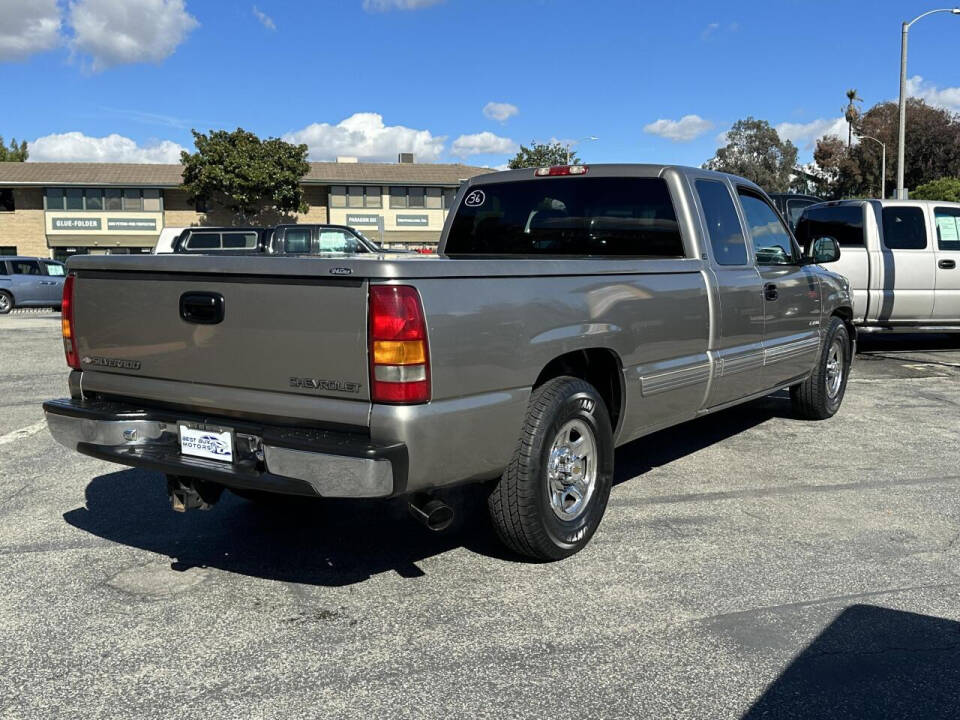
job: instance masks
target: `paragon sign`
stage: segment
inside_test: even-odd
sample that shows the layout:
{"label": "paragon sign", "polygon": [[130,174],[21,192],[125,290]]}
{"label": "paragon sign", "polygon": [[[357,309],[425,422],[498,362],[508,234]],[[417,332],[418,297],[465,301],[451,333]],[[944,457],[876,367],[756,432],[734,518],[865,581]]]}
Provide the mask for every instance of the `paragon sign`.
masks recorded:
{"label": "paragon sign", "polygon": [[346,221],[347,225],[378,225],[380,216],[375,214],[347,214]]}
{"label": "paragon sign", "polygon": [[70,217],[66,218],[60,217],[54,217],[52,220],[52,229],[57,230],[101,231],[101,222],[100,218],[82,218]]}

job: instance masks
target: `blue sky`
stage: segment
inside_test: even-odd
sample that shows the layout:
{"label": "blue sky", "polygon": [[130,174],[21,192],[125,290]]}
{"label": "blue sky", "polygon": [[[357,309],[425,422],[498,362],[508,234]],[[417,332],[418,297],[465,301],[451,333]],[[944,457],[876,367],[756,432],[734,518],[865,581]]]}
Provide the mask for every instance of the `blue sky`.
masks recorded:
{"label": "blue sky", "polygon": [[[390,162],[399,150],[414,151],[420,161],[457,161],[493,166],[504,164],[519,143],[557,139],[575,142],[584,161],[701,163],[713,155],[720,134],[736,119],[751,115],[768,120],[799,145],[801,160],[809,160],[816,136],[845,129],[840,121],[846,88],[856,87],[866,107],[898,95],[900,22],[935,6],[929,2],[717,2],[594,0],[259,0],[255,3],[195,0],[0,0],[0,72],[4,78],[0,134],[29,140],[34,160],[175,161],[180,147],[192,149],[190,129],[240,128],[307,143],[315,161],[346,155]],[[912,91],[934,104],[960,111],[959,17],[941,13],[912,27],[909,70]]]}

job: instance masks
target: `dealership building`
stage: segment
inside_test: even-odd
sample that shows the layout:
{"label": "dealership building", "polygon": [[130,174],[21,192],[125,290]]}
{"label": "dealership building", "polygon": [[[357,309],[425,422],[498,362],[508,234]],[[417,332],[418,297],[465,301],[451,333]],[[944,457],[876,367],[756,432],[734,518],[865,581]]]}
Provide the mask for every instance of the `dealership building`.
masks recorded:
{"label": "dealership building", "polygon": [[[191,202],[181,183],[182,166],[174,164],[149,164],[0,162],[0,254],[63,258],[76,254],[89,253],[129,254],[151,251],[163,227],[237,224],[230,211]],[[313,163],[302,181],[308,212],[273,219],[269,222],[331,223],[353,226],[367,236],[393,247],[424,247],[436,244],[459,184],[472,177],[492,170],[459,164],[414,163],[412,156],[403,154],[398,163],[362,163],[353,158],[339,158],[337,162]]]}

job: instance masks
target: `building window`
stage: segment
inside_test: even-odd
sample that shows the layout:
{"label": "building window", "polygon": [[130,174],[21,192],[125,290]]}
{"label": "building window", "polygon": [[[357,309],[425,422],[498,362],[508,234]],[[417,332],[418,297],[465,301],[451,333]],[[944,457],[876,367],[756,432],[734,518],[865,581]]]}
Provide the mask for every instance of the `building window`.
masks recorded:
{"label": "building window", "polygon": [[64,202],[63,191],[58,188],[47,188],[45,196],[47,210],[64,210]]}
{"label": "building window", "polygon": [[108,211],[117,211],[122,210],[122,195],[121,190],[117,189],[109,188],[105,190],[104,209]]}
{"label": "building window", "polygon": [[134,189],[125,189],[123,192],[123,201],[122,205],[124,211],[140,211],[143,209],[143,205],[140,190]]}
{"label": "building window", "polygon": [[202,196],[197,196],[199,197],[194,198],[193,202],[196,213],[209,213],[209,202],[207,198]]}
{"label": "building window", "polygon": [[420,187],[410,187],[408,190],[408,207],[413,208],[424,208],[425,206],[424,188]]}
{"label": "building window", "polygon": [[456,194],[456,189],[444,189],[442,194],[443,196],[443,208],[448,210],[452,208],[455,200]]}
{"label": "building window", "polygon": [[363,186],[350,186],[347,188],[348,192],[348,207],[353,208],[363,208]]}
{"label": "building window", "polygon": [[78,211],[84,209],[84,205],[83,190],[78,188],[69,188],[65,190],[66,210],[71,211]]}
{"label": "building window", "polygon": [[329,204],[331,208],[346,208],[346,190],[345,186],[332,186],[330,190]]}
{"label": "building window", "polygon": [[158,212],[162,209],[161,208],[160,192],[156,189],[146,189],[142,191],[143,199],[143,211]]}
{"label": "building window", "polygon": [[15,208],[14,194],[12,189],[0,189],[0,212],[13,212]]}
{"label": "building window", "polygon": [[407,195],[406,188],[402,187],[390,187],[390,208],[407,208]]}
{"label": "building window", "polygon": [[99,189],[87,189],[85,192],[85,196],[86,210],[91,211],[99,211],[103,209],[103,192]]}
{"label": "building window", "polygon": [[382,188],[378,186],[366,186],[364,189],[364,206],[368,208],[382,208]]}
{"label": "building window", "polygon": [[18,255],[17,246],[0,246],[0,257],[5,255],[10,256],[14,256]]}
{"label": "building window", "polygon": [[430,209],[441,209],[442,205],[442,196],[440,188],[426,188],[425,208]]}

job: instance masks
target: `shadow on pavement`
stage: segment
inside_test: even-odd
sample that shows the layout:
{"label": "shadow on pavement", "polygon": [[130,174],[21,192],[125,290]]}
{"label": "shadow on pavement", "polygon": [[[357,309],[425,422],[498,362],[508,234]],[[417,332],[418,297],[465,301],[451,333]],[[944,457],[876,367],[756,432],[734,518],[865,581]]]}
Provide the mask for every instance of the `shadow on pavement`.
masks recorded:
{"label": "shadow on pavement", "polygon": [[839,719],[896,718],[956,718],[960,713],[960,622],[868,605],[855,605],[843,611],[786,669],[743,716],[743,720],[758,720],[762,718],[835,718]]}
{"label": "shadow on pavement", "polygon": [[406,578],[424,575],[416,562],[463,545],[472,551],[509,560],[516,560],[500,545],[486,519],[479,488],[467,488],[447,501],[457,507],[459,523],[443,534],[432,534],[410,518],[403,501],[355,501],[284,497],[265,503],[250,502],[226,492],[210,511],[173,512],[167,499],[164,475],[129,468],[94,478],[86,488],[86,505],[63,514],[67,523],[93,535],[170,557],[174,568],[211,567],[246,575],[287,582],[338,587],[363,581],[376,574],[393,571]]}
{"label": "shadow on pavement", "polygon": [[[102,538],[171,557],[175,568],[212,567],[242,574],[289,582],[333,586],[349,585],[391,570],[407,578],[425,574],[415,563],[458,547],[508,561],[523,560],[501,546],[488,520],[484,486],[476,485],[453,489],[446,500],[457,509],[454,528],[434,535],[411,519],[404,499],[359,501],[282,497],[267,503],[249,502],[226,491],[212,510],[175,513],[170,508],[163,475],[132,468],[95,477],[86,488],[86,505],[63,514],[68,524]],[[790,415],[789,394],[782,392],[760,400],[660,432],[624,446],[617,451],[615,485],[745,431],[773,417]]]}
{"label": "shadow on pavement", "polygon": [[776,417],[793,418],[789,391],[783,390],[755,401],[678,425],[641,438],[618,448],[615,457],[615,486],[650,470],[667,464],[746,431]]}

